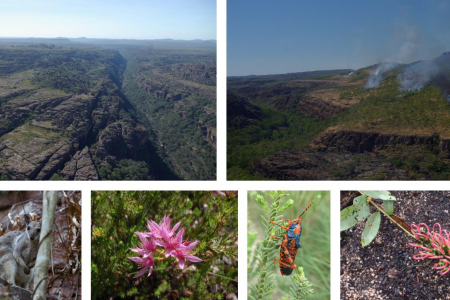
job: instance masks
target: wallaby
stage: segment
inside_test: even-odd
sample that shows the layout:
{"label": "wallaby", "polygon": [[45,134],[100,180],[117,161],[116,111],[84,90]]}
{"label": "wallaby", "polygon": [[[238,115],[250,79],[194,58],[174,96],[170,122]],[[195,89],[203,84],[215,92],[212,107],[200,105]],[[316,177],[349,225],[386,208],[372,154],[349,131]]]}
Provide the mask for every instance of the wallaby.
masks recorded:
{"label": "wallaby", "polygon": [[33,274],[30,274],[30,268],[33,268],[35,264],[39,246],[41,223],[37,221],[37,218],[31,219],[30,215],[25,215],[25,219],[28,224],[25,231],[12,231],[0,237],[0,276],[6,280],[11,284],[19,286],[23,288],[28,288],[28,286],[31,281]]}

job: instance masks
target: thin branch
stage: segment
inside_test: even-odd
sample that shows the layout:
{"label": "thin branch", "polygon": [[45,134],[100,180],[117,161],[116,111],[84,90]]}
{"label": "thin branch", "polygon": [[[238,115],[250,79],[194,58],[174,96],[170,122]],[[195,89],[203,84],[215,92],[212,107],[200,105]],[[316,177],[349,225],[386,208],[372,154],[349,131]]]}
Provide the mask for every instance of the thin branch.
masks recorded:
{"label": "thin branch", "polygon": [[376,204],[375,203],[372,198],[366,195],[361,191],[359,191],[361,194],[367,197],[367,201],[371,204],[375,206],[375,208],[385,215],[388,218],[395,224],[400,228],[406,233],[412,237],[412,238],[416,239],[414,235],[410,232],[407,230],[391,217],[380,207]]}

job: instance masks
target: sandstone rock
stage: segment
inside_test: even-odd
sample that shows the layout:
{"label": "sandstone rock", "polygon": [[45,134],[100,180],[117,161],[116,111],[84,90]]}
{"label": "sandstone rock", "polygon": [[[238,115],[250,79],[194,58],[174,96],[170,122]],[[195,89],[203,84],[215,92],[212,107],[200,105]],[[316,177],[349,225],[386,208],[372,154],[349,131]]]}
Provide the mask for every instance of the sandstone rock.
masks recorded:
{"label": "sandstone rock", "polygon": [[61,176],[65,179],[70,180],[97,180],[99,179],[97,171],[93,161],[91,153],[87,145],[82,151],[79,151],[73,156],[72,160],[67,163],[64,168],[61,172]]}
{"label": "sandstone rock", "polygon": [[[388,149],[398,145],[404,145],[408,146],[417,145],[425,146],[431,149],[434,144],[434,136],[428,135],[411,135],[389,134],[382,134],[375,132],[364,132],[348,130],[339,130],[332,128],[323,133],[311,144],[311,148],[320,151],[341,151],[353,153],[358,153],[371,152]],[[446,141],[441,142],[441,148],[443,151],[447,151]]]}
{"label": "sandstone rock", "polygon": [[[409,179],[407,171],[396,168],[389,162],[381,158],[372,156],[365,154],[335,153],[326,152],[290,151],[286,150],[277,153],[256,163],[254,169],[257,173],[266,178],[281,180],[321,180],[326,179],[330,180],[334,179],[343,180],[362,180],[386,178],[393,180],[404,180]],[[364,165],[357,163],[359,160],[364,161]]]}

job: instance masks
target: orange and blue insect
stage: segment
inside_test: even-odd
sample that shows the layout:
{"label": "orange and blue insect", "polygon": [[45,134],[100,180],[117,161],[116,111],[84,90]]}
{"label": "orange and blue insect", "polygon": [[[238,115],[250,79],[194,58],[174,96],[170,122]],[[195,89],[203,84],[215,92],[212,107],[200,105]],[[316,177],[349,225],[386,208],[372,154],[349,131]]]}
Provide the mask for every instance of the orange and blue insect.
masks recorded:
{"label": "orange and blue insect", "polygon": [[[291,275],[292,271],[296,268],[295,261],[298,249],[301,248],[301,239],[302,229],[301,218],[304,213],[310,208],[313,203],[312,201],[305,209],[299,217],[293,220],[287,220],[288,224],[286,227],[278,224],[272,221],[270,222],[281,227],[286,231],[281,239],[282,241],[280,248],[280,259],[275,259],[275,261],[278,261],[280,266],[280,273],[284,276]],[[278,237],[271,235],[269,236],[279,239]]]}

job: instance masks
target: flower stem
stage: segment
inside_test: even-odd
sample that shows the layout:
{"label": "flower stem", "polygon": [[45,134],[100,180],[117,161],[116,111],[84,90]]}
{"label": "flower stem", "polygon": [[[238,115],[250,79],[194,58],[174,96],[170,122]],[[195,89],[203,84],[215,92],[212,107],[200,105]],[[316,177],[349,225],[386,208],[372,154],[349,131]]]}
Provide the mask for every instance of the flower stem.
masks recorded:
{"label": "flower stem", "polygon": [[372,198],[364,194],[363,192],[359,191],[361,194],[367,197],[367,201],[371,204],[378,210],[382,213],[388,218],[395,224],[410,236],[415,239],[416,239],[414,235],[402,226],[391,217],[380,207],[374,202]]}

